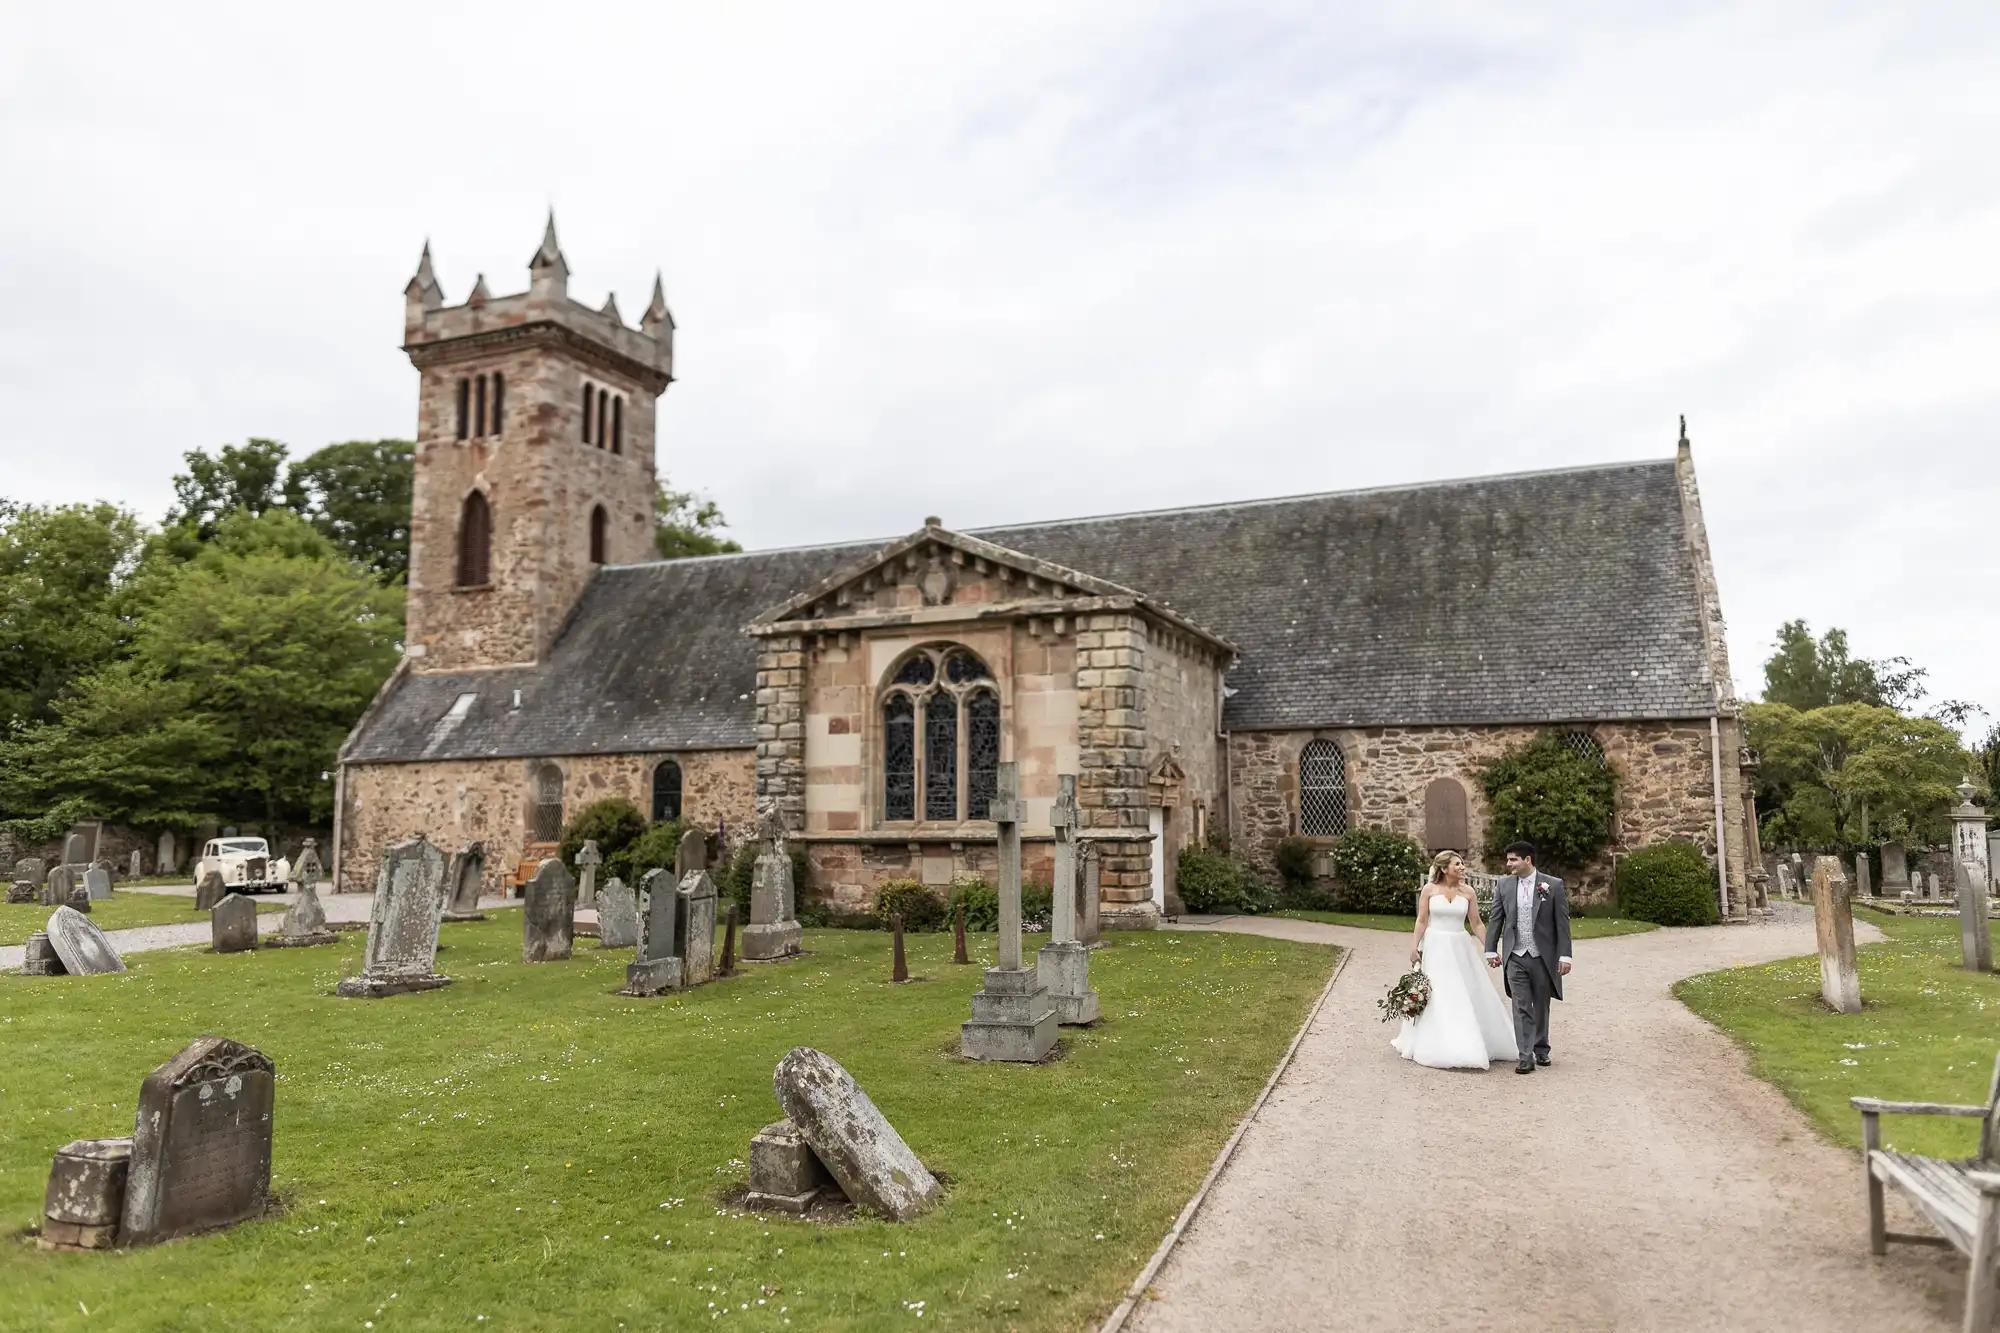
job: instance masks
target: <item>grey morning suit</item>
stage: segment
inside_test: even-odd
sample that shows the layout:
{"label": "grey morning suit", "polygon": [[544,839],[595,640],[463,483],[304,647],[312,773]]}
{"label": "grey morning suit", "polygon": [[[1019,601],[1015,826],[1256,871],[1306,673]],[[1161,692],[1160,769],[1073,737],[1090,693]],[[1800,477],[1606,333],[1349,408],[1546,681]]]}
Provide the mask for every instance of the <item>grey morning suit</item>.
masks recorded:
{"label": "grey morning suit", "polygon": [[1536,871],[1528,893],[1531,922],[1522,930],[1521,888],[1524,877],[1504,876],[1497,883],[1486,930],[1485,950],[1500,954],[1505,990],[1513,1001],[1517,1043],[1522,1058],[1549,1056],[1549,1020],[1551,1000],[1563,998],[1559,960],[1571,956],[1571,933],[1565,884],[1561,880]]}

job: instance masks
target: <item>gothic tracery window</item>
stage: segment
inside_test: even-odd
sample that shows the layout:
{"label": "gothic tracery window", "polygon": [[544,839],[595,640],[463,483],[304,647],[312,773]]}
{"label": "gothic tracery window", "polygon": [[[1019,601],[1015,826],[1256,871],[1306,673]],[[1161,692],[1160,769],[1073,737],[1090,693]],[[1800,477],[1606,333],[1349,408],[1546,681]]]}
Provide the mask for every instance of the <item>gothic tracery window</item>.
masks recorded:
{"label": "gothic tracery window", "polygon": [[932,645],[911,654],[893,671],[881,702],[884,821],[954,822],[988,818],[996,787],[1001,735],[999,700],[986,664],[967,650],[950,645]]}
{"label": "gothic tracery window", "polygon": [[1303,837],[1338,838],[1347,831],[1349,815],[1343,756],[1337,742],[1322,739],[1309,742],[1302,752],[1299,765],[1299,832]]}

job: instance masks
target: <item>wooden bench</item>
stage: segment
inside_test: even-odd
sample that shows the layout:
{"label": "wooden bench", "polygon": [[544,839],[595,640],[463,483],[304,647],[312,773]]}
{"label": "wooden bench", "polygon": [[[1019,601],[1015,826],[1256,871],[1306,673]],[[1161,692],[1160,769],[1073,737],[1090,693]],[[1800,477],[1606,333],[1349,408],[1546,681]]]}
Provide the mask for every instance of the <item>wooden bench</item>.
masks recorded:
{"label": "wooden bench", "polygon": [[[1962,1333],[1988,1333],[2000,1304],[2000,1060],[1996,1060],[1993,1082],[1986,1106],[1894,1102],[1856,1096],[1850,1103],[1862,1113],[1864,1162],[1867,1176],[1871,1251],[1882,1256],[1889,1242],[1949,1246],[1967,1254],[1970,1264]],[[1880,1116],[1890,1114],[1948,1116],[1983,1119],[1978,1158],[1950,1162],[1881,1148]],[[1939,1232],[1937,1236],[1890,1233],[1886,1228],[1883,1185],[1894,1185]]]}

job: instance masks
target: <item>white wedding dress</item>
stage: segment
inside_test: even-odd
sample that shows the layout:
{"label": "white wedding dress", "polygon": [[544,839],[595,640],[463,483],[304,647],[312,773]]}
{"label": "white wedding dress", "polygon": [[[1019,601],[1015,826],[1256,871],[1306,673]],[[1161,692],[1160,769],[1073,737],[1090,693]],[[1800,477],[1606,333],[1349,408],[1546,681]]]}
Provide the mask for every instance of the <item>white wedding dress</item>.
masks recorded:
{"label": "white wedding dress", "polygon": [[1481,944],[1466,931],[1470,900],[1434,895],[1421,947],[1421,970],[1430,983],[1431,993],[1427,1006],[1416,1020],[1404,1020],[1391,1045],[1405,1058],[1427,1067],[1487,1069],[1494,1060],[1517,1060],[1519,1055],[1509,1010],[1488,974],[1495,971],[1485,963]]}

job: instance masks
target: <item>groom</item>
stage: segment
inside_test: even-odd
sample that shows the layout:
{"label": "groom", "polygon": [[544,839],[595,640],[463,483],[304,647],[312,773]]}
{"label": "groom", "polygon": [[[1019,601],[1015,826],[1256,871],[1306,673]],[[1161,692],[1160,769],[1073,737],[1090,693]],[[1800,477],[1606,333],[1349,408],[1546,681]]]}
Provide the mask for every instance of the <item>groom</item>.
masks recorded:
{"label": "groom", "polygon": [[1551,998],[1562,999],[1561,977],[1571,972],[1571,930],[1564,881],[1535,871],[1532,843],[1518,842],[1506,848],[1507,875],[1498,881],[1486,928],[1485,947],[1489,967],[1502,968],[1505,988],[1513,1002],[1519,1061],[1516,1072],[1525,1075],[1551,1063],[1548,1035]]}

